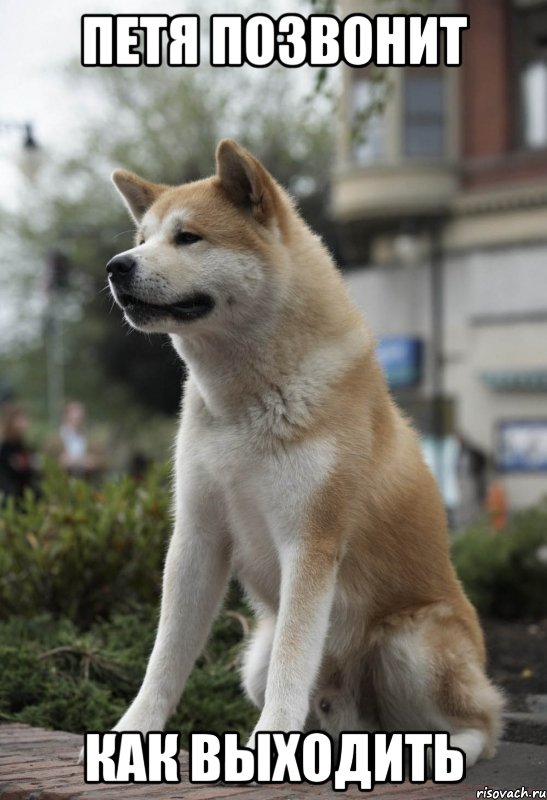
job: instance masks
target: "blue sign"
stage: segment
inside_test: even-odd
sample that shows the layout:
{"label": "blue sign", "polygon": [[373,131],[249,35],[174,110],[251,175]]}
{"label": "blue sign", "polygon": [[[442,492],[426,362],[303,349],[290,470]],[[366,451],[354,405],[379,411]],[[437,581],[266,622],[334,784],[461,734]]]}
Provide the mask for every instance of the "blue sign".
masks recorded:
{"label": "blue sign", "polygon": [[515,420],[498,422],[497,457],[498,466],[504,471],[529,472],[540,471],[547,472],[547,420]]}
{"label": "blue sign", "polygon": [[423,353],[423,341],[415,337],[401,336],[389,336],[379,338],[377,349],[377,356],[391,388],[403,388],[414,387],[420,384],[422,377]]}

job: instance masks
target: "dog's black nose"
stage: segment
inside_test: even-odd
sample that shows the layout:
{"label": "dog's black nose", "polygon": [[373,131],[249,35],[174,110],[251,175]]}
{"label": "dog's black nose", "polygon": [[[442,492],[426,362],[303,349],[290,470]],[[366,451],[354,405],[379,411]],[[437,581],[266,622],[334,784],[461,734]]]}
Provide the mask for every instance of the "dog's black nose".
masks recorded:
{"label": "dog's black nose", "polygon": [[124,278],[129,276],[136,266],[136,260],[131,255],[125,254],[114,256],[107,264],[106,269],[108,276],[114,279]]}

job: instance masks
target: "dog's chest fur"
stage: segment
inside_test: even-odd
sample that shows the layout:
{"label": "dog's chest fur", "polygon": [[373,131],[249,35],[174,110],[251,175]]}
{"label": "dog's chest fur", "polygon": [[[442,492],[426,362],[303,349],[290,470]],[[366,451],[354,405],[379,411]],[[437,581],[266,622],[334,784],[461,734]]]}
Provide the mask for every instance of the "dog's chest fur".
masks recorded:
{"label": "dog's chest fur", "polygon": [[294,444],[257,436],[256,420],[209,420],[204,413],[194,387],[190,384],[187,389],[183,426],[191,443],[191,458],[200,462],[222,499],[227,525],[232,542],[234,569],[255,598],[268,606],[276,607],[279,588],[280,562],[299,536],[310,507],[335,464],[336,452],[334,441],[326,438],[311,438]]}

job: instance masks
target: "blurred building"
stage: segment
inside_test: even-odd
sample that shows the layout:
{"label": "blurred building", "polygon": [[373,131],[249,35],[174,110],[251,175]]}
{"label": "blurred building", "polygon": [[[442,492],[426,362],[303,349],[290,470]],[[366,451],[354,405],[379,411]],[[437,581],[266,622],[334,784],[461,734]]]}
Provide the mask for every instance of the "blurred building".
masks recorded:
{"label": "blurred building", "polygon": [[[451,434],[460,434],[489,456],[501,471],[511,508],[523,507],[547,493],[547,0],[435,0],[431,13],[458,12],[470,14],[470,29],[463,33],[464,52],[462,68],[391,68],[386,105],[363,117],[363,108],[373,108],[378,89],[371,70],[344,68],[343,111],[331,207],[340,227],[347,280],[353,297],[367,317],[379,341],[379,353],[398,401],[414,418],[426,440],[449,442]],[[341,17],[354,12],[375,14],[379,7],[372,0],[342,1]],[[443,472],[446,446],[437,453],[437,471]],[[382,1],[381,12],[393,11]]]}

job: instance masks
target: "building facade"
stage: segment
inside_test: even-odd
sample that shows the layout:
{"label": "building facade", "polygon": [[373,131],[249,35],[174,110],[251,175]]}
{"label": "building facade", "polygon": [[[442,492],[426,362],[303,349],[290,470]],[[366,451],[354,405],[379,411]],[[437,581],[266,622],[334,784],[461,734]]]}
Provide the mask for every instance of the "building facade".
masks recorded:
{"label": "building facade", "polygon": [[[485,454],[505,487],[511,509],[527,506],[547,494],[547,0],[435,0],[433,13],[464,13],[470,16],[470,28],[463,33],[462,67],[412,67],[387,69],[387,91],[371,69],[344,69],[342,118],[333,186],[332,213],[338,223],[346,277],[353,299],[364,312],[379,342],[379,355],[399,403],[412,415],[425,440],[436,442],[439,475],[449,441],[459,439]],[[378,12],[378,3],[342,1],[341,14]],[[381,13],[401,7],[395,0],[391,9],[382,1]],[[379,91],[386,100],[376,104]]]}

